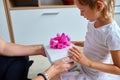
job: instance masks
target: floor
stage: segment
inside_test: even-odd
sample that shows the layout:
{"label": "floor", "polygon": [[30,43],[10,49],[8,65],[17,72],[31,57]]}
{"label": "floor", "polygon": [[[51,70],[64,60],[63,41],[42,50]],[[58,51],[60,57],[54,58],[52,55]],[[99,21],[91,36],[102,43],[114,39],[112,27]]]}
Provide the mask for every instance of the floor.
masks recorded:
{"label": "floor", "polygon": [[28,78],[32,78],[31,79],[35,77],[38,73],[43,72],[50,66],[50,64],[47,58],[46,57],[40,56],[36,55],[38,56],[30,56],[30,60],[34,60],[34,62],[30,68],[29,70],[28,77]]}

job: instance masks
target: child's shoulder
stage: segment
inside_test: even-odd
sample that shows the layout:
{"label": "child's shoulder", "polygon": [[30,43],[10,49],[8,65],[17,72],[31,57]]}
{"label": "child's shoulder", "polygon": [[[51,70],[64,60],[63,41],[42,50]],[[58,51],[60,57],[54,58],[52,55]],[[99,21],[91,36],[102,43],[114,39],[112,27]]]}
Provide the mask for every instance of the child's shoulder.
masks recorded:
{"label": "child's shoulder", "polygon": [[108,36],[111,37],[109,36],[114,37],[118,37],[119,36],[120,38],[120,28],[116,22],[117,21],[114,21],[109,25],[108,34],[109,32]]}
{"label": "child's shoulder", "polygon": [[114,32],[119,31],[120,31],[120,26],[115,22],[117,21],[114,21],[109,25],[112,32],[116,31]]}

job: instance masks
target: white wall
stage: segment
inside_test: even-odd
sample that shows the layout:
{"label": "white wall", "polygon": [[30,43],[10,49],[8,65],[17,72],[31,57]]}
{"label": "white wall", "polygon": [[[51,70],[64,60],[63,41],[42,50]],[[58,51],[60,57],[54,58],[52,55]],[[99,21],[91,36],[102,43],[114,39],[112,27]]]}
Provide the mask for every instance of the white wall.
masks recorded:
{"label": "white wall", "polygon": [[8,31],[8,27],[6,19],[5,15],[6,17],[5,12],[3,2],[3,0],[0,0],[0,38],[1,38],[7,41],[10,41],[9,32]]}
{"label": "white wall", "polygon": [[115,19],[117,22],[120,27],[120,19],[119,21],[120,15],[120,1],[118,0],[116,0],[116,4],[115,11]]}
{"label": "white wall", "polygon": [[116,22],[117,20],[117,22],[120,27],[120,7],[117,7],[115,13],[115,17],[114,15]]}

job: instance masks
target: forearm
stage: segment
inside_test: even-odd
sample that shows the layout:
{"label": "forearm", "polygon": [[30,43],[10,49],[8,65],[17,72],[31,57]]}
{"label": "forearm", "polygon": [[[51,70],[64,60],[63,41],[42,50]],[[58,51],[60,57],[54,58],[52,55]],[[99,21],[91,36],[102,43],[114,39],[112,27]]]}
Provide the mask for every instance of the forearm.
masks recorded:
{"label": "forearm", "polygon": [[72,41],[73,44],[77,46],[84,47],[84,41]]}
{"label": "forearm", "polygon": [[40,54],[41,51],[41,55],[43,55],[43,51],[44,51],[43,45],[35,46],[25,46],[12,43],[5,43],[3,47],[3,49],[1,53],[2,55],[7,56],[25,56],[32,55],[36,55]]}
{"label": "forearm", "polygon": [[61,73],[59,73],[60,71],[54,67],[54,66],[53,64],[50,68],[45,71],[46,74],[47,72],[49,79],[51,79],[57,75]]}
{"label": "forearm", "polygon": [[[71,67],[75,64],[73,62],[68,63],[68,61],[70,61],[71,59],[70,57],[66,57],[59,60],[57,60],[45,71],[44,75],[41,75],[41,73],[39,73],[39,76],[38,76],[32,80],[43,80],[43,79],[41,79],[42,76],[44,78],[50,79],[50,80],[57,76],[58,79],[60,77],[59,74],[63,73],[64,72],[68,71],[69,69],[71,69]],[[46,73],[47,75],[45,75]],[[43,73],[42,73],[43,74]],[[44,75],[45,75],[45,76]]]}
{"label": "forearm", "polygon": [[119,50],[115,51],[111,51],[113,63],[115,64],[107,64],[100,62],[94,61],[85,56],[85,54],[81,52],[78,48],[74,47],[73,47],[68,50],[68,51],[71,56],[70,57],[74,60],[80,64],[94,69],[109,73],[116,74],[120,75],[120,51]]}
{"label": "forearm", "polygon": [[90,65],[88,66],[90,67],[104,72],[115,74],[120,75],[120,68],[116,66],[113,64],[105,64],[100,62],[92,61]]}
{"label": "forearm", "polygon": [[[57,69],[56,71],[52,65],[50,68],[45,71],[45,72],[48,76],[49,80],[50,80],[54,77],[55,77],[56,74],[57,76]],[[40,76],[37,76],[31,80],[45,80],[43,76],[39,75]]]}
{"label": "forearm", "polygon": [[42,77],[44,76],[38,76],[32,79],[33,80],[46,80]]}

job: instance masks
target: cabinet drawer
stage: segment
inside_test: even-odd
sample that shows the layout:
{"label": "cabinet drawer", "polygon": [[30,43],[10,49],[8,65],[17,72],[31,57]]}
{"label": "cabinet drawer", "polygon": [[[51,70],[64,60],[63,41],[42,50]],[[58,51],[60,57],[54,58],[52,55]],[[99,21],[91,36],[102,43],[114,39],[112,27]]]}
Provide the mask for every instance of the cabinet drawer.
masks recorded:
{"label": "cabinet drawer", "polygon": [[14,34],[15,42],[21,44],[33,44],[48,43],[51,37],[55,36],[57,33],[61,33],[64,32],[70,36],[72,40],[83,40],[86,32],[87,20],[86,20],[82,17],[79,14],[79,10],[76,8],[61,8],[57,9],[58,8],[54,9],[43,9],[25,10],[14,10],[10,12],[11,16],[12,23],[13,29]]}

